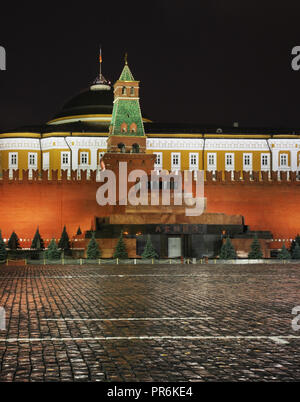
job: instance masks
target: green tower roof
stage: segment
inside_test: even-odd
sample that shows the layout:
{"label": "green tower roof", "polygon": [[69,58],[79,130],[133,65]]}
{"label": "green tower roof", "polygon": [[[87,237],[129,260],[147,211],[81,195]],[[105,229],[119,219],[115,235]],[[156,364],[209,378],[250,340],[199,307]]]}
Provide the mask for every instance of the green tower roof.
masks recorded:
{"label": "green tower roof", "polygon": [[125,64],[125,65],[119,78],[120,81],[134,81],[134,78],[131,72],[127,63],[126,61]]}

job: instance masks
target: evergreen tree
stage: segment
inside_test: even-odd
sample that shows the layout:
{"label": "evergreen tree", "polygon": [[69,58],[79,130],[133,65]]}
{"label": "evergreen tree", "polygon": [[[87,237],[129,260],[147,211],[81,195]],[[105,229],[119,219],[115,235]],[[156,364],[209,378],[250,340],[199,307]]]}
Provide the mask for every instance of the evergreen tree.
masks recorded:
{"label": "evergreen tree", "polygon": [[80,228],[80,225],[77,230],[76,236],[77,235],[78,236],[82,234],[82,232]]}
{"label": "evergreen tree", "polygon": [[149,234],[147,240],[143,253],[142,254],[142,258],[145,259],[154,258],[158,258],[158,255],[151,241],[150,236]]}
{"label": "evergreen tree", "polygon": [[254,239],[251,245],[251,250],[248,255],[248,258],[251,259],[259,259],[263,258],[263,255],[259,241],[257,237],[257,235],[255,235]]}
{"label": "evergreen tree", "polygon": [[8,239],[7,247],[12,250],[16,250],[21,248],[20,244],[19,243],[19,239],[16,233],[13,231],[11,235],[9,241]]}
{"label": "evergreen tree", "polygon": [[278,254],[277,258],[280,259],[290,259],[291,257],[291,256],[289,252],[286,248],[284,242],[282,248]]}
{"label": "evergreen tree", "polygon": [[39,232],[39,231],[38,227],[35,234],[31,245],[31,249],[35,249],[40,250],[45,248],[44,246],[44,242]]}
{"label": "evergreen tree", "polygon": [[124,258],[128,258],[128,252],[127,254],[126,246],[123,239],[123,231],[121,231],[121,233],[115,249],[113,256],[113,258],[119,258],[123,259]]}
{"label": "evergreen tree", "polygon": [[70,250],[70,243],[68,234],[66,230],[66,226],[64,226],[61,236],[61,237],[58,244],[58,248],[63,249],[61,250],[66,251]]}
{"label": "evergreen tree", "polygon": [[7,256],[7,252],[5,243],[2,237],[1,230],[0,231],[0,261],[6,260]]}
{"label": "evergreen tree", "polygon": [[45,252],[45,257],[48,259],[53,260],[60,259],[61,253],[59,249],[58,251],[58,247],[54,239],[55,238],[53,238],[50,243],[47,250]]}
{"label": "evergreen tree", "polygon": [[296,244],[297,242],[299,246],[300,244],[300,236],[298,233],[295,238],[292,242],[291,245],[290,250],[289,250],[292,255],[293,252]]}
{"label": "evergreen tree", "polygon": [[222,245],[219,258],[222,259],[236,259],[237,257],[235,249],[230,240],[229,237],[227,237],[226,242]]}
{"label": "evergreen tree", "polygon": [[92,236],[88,244],[87,251],[87,258],[90,259],[97,259],[101,257],[101,252],[98,244],[95,238],[95,234],[93,231]]}
{"label": "evergreen tree", "polygon": [[295,245],[292,255],[292,259],[296,259],[300,260],[300,247],[298,243],[296,241]]}

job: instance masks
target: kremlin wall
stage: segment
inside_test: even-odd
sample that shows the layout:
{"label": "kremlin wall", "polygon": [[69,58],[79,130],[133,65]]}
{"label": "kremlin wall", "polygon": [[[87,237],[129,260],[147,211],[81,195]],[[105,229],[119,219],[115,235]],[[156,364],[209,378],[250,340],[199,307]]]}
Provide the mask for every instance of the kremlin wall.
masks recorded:
{"label": "kremlin wall", "polygon": [[[44,172],[42,179],[35,175],[28,180],[28,172],[23,172],[23,179],[19,179],[17,170],[14,179],[9,178],[8,171],[4,171],[0,186],[1,203],[4,207],[0,209],[0,219],[3,238],[8,238],[13,230],[18,234],[20,238],[31,240],[22,245],[29,247],[37,226],[45,241],[53,237],[58,239],[65,224],[70,237],[74,236],[79,226],[84,232],[93,228],[95,216],[109,216],[116,211],[114,206],[100,207],[96,201],[96,192],[101,183],[97,181],[95,171],[88,180],[83,173],[79,180],[75,171],[72,179],[68,179],[65,172],[62,178],[58,180],[53,172],[51,181],[48,177],[48,172]],[[243,216],[245,225],[249,225],[252,230],[260,231],[269,230],[273,235],[273,240],[270,244],[270,248],[280,248],[283,240],[287,244],[299,231],[300,214],[299,210],[300,196],[300,183],[294,179],[290,180],[283,174],[280,180],[264,180],[256,181],[245,178],[245,180],[232,180],[231,175],[227,175],[215,181],[211,180],[208,171],[204,186],[204,195],[206,199],[206,213],[212,213]],[[124,207],[120,206],[118,212],[120,213]]]}

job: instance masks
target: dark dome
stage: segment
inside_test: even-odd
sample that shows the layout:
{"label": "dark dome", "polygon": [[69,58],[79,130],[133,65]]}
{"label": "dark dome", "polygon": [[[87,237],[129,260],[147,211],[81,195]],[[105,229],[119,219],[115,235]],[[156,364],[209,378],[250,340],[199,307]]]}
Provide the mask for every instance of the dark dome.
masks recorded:
{"label": "dark dome", "polygon": [[75,96],[65,103],[60,112],[57,113],[52,119],[56,119],[69,116],[84,115],[90,115],[94,114],[101,115],[111,115],[112,113],[114,96],[112,86],[110,89],[98,90],[93,90],[90,88],[84,90]]}

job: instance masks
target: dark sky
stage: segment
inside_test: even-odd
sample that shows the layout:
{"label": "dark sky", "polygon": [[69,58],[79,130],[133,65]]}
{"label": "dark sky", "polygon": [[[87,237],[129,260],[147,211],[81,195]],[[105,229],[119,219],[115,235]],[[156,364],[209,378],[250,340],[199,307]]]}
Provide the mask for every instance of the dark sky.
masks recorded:
{"label": "dark sky", "polygon": [[123,68],[124,52],[128,51],[128,62],[135,78],[141,81],[141,103],[144,114],[156,121],[173,122],[190,122],[204,124],[229,125],[238,120],[242,126],[300,127],[300,71],[293,71],[291,67],[291,49],[300,44],[300,30],[299,26],[300,2],[286,0],[281,2],[257,0],[198,0],[104,1],[61,2],[13,2],[1,4],[0,17],[0,45],[7,49],[7,71],[0,71],[0,130],[30,124],[40,124],[50,119],[68,98],[90,85],[98,71],[98,55],[100,42],[102,46],[104,76],[114,82]]}

